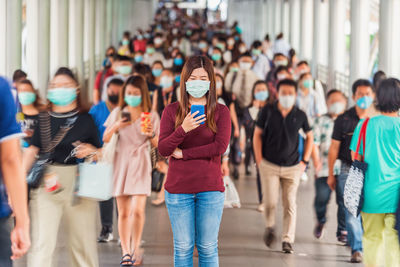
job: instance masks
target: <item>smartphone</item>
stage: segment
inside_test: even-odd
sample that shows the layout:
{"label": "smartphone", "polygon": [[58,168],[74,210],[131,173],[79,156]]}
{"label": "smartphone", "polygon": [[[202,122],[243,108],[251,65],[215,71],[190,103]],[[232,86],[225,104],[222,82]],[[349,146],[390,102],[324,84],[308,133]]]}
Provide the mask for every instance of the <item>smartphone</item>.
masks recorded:
{"label": "smartphone", "polygon": [[125,120],[123,121],[130,122],[131,120],[131,114],[128,112],[122,112],[121,117],[123,119]]}
{"label": "smartphone", "polygon": [[[195,113],[195,112],[199,111],[199,112],[195,117],[195,118],[197,117],[205,114],[205,106],[203,105],[192,105],[191,108],[191,114]],[[201,125],[205,123],[206,122],[202,122]]]}

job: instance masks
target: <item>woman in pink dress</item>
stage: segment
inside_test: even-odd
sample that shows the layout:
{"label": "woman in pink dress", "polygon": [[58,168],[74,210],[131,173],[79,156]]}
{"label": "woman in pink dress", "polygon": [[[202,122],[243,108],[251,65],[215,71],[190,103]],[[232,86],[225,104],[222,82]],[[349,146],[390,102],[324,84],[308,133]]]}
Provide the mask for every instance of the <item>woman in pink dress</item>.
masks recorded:
{"label": "woman in pink dress", "polygon": [[[145,212],[146,198],[151,194],[151,174],[152,170],[150,154],[150,146],[157,146],[159,131],[159,118],[157,112],[150,112],[151,108],[151,103],[148,88],[145,79],[141,76],[131,76],[125,83],[120,98],[119,107],[115,108],[105,123],[106,129],[103,140],[109,142],[113,134],[118,134],[118,140],[114,162],[114,178],[113,195],[117,198],[118,218],[118,227],[121,241],[122,253],[121,266],[125,266],[140,265],[143,260],[143,251],[140,246],[145,219]],[[145,126],[142,118],[146,113],[150,121]]]}

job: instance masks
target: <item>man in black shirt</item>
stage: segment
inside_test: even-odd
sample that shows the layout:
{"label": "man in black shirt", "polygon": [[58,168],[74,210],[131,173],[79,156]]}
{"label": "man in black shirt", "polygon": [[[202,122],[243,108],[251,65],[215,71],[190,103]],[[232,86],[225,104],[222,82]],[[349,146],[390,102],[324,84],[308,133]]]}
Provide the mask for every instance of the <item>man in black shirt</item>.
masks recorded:
{"label": "man in black shirt", "polygon": [[[296,219],[296,199],[297,191],[301,175],[305,170],[312,151],[313,141],[313,135],[307,119],[306,114],[295,106],[297,85],[293,80],[286,79],[279,82],[277,88],[279,96],[278,102],[264,107],[260,113],[257,121],[253,139],[254,152],[257,165],[260,169],[261,178],[263,187],[266,222],[266,230],[264,236],[264,241],[269,248],[276,239],[274,230],[276,209],[279,196],[279,186],[282,186],[283,201],[284,213],[282,249],[284,253],[293,253],[292,245],[295,237]],[[299,142],[299,131],[301,128],[306,134],[306,143],[304,151],[303,160],[299,163],[299,154],[298,150]]]}
{"label": "man in black shirt", "polygon": [[[332,136],[332,140],[328,157],[329,173],[327,182],[331,189],[337,191],[337,202],[339,206],[344,206],[343,197],[344,188],[352,161],[350,149],[349,149],[353,133],[360,119],[368,117],[369,112],[371,112],[374,93],[372,84],[367,80],[363,80],[359,79],[352,85],[353,99],[356,103],[356,106],[351,108],[336,119]],[[362,237],[363,233],[360,215],[357,219],[346,211],[345,210],[345,217],[347,234],[345,232],[338,236],[338,240],[345,243],[347,239],[352,251],[351,261],[357,263],[362,261]],[[337,159],[340,159],[342,164],[341,167],[340,175],[337,176],[337,181],[334,175],[334,164]]]}

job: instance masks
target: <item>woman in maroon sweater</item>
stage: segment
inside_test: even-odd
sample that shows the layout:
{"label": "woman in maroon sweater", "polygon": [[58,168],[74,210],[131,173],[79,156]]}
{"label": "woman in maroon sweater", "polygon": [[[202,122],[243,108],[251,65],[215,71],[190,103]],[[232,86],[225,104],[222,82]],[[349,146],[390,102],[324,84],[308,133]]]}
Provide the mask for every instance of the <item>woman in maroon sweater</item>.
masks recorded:
{"label": "woman in maroon sweater", "polygon": [[[182,71],[180,87],[181,93],[180,101],[167,106],[162,115],[158,150],[162,156],[170,157],[168,176],[165,186],[166,192],[165,199],[170,219],[174,237],[174,258],[175,266],[193,266],[193,250],[196,243],[199,254],[199,266],[219,266],[218,259],[218,235],[224,202],[224,186],[221,171],[221,157],[226,150],[229,142],[231,129],[230,113],[227,107],[217,103],[214,69],[211,60],[203,56],[195,56],[188,59]],[[197,116],[198,112],[191,114],[191,105],[204,105],[205,115]]]}

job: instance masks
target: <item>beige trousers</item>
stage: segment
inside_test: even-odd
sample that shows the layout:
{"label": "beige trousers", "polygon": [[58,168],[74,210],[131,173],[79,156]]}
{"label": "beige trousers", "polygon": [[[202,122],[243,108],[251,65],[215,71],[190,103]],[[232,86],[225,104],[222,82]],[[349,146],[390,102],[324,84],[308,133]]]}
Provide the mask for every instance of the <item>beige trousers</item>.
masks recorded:
{"label": "beige trousers", "polygon": [[99,266],[98,261],[96,237],[96,215],[97,203],[91,200],[79,198],[77,202],[73,204],[75,184],[77,172],[77,166],[55,165],[49,167],[49,172],[57,174],[60,183],[63,190],[57,193],[47,193],[43,184],[37,189],[32,191],[30,205],[32,246],[28,255],[28,267],[52,267],[57,266],[57,261],[54,257],[54,252],[56,248],[58,234],[61,218],[66,222],[62,224],[67,225],[68,247],[70,254],[70,266],[77,267],[95,267]]}
{"label": "beige trousers", "polygon": [[265,160],[263,160],[260,165],[260,172],[263,194],[263,200],[265,208],[266,227],[274,227],[276,223],[276,211],[279,197],[280,187],[282,188],[283,218],[283,226],[282,241],[285,242],[293,243],[295,238],[297,204],[296,206],[297,191],[299,184],[301,173],[299,165],[288,167],[281,167]]}

